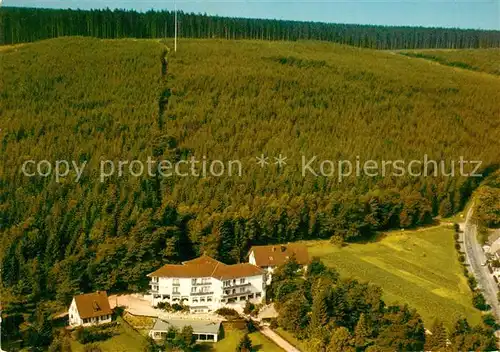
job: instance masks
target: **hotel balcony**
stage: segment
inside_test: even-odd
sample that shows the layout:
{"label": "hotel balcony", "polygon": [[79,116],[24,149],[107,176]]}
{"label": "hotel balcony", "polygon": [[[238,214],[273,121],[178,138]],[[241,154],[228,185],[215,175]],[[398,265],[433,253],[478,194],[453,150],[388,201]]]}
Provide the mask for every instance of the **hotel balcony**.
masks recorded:
{"label": "hotel balcony", "polygon": [[242,292],[240,292],[238,291],[234,293],[226,294],[224,290],[223,297],[225,298],[229,298],[236,297],[244,295],[252,294],[253,292],[250,290],[246,290]]}
{"label": "hotel balcony", "polygon": [[251,286],[251,283],[249,282],[240,284],[238,283],[227,286],[223,286],[223,290],[236,288],[245,287]]}
{"label": "hotel balcony", "polygon": [[194,286],[207,286],[213,284],[210,282],[199,282],[193,283],[192,281],[191,285]]}
{"label": "hotel balcony", "polygon": [[215,293],[213,292],[191,292],[190,295],[191,296],[209,295],[213,295]]}

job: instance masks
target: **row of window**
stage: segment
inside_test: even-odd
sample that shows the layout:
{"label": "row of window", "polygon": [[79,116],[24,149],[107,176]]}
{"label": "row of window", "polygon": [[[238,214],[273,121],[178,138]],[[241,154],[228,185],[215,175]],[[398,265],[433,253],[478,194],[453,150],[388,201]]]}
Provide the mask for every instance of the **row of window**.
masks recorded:
{"label": "row of window", "polygon": [[[227,299],[227,303],[232,303],[237,301],[237,300],[241,301],[245,301],[248,299],[259,298],[261,297],[261,293],[256,293],[254,297],[254,294],[250,294],[247,296],[242,296],[230,298]],[[226,303],[226,299],[221,299],[221,303]]]}
{"label": "row of window", "polygon": [[198,303],[198,302],[202,303],[207,302],[212,302],[212,297],[207,297],[205,301],[205,298],[203,297],[199,298],[200,299],[196,298],[193,298],[192,301],[194,303]]}
{"label": "row of window", "polygon": [[231,280],[227,280],[223,282],[223,286],[226,287],[233,285],[241,284],[245,284],[246,283],[246,279],[244,278],[240,278],[238,282],[236,279]]}
{"label": "row of window", "polygon": [[82,319],[83,323],[83,324],[94,323],[101,321],[103,321],[107,320],[111,318],[111,315],[105,315],[95,318],[88,318]]}
{"label": "row of window", "polygon": [[[245,284],[247,279],[243,278],[238,279],[240,280],[232,279],[234,280],[227,280],[223,282],[223,286],[226,287],[233,285],[241,284]],[[207,284],[207,285],[211,284],[210,278],[203,278],[199,279],[197,278],[193,278],[192,281],[192,285],[203,284],[201,285]],[[173,278],[173,285],[175,286],[179,286],[181,281],[177,278]],[[152,280],[153,283],[158,283],[158,277],[153,277]],[[152,289],[158,290],[158,286],[154,285]]]}
{"label": "row of window", "polygon": [[[193,334],[193,336],[195,340],[208,341],[214,341],[215,337],[215,335],[211,334]],[[168,333],[166,332],[154,332],[154,335],[155,339],[166,339],[168,335]]]}
{"label": "row of window", "polygon": [[[232,289],[232,293],[231,290],[226,290],[224,291],[226,295],[232,294],[236,294],[237,292],[237,290],[236,289]],[[245,293],[248,289],[244,287],[240,287],[239,289],[239,293]]]}

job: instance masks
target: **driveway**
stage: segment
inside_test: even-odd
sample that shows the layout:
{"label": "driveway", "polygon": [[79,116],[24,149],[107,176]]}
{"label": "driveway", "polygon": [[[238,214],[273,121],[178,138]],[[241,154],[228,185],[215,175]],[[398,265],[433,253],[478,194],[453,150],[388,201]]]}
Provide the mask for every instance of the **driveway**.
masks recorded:
{"label": "driveway", "polygon": [[259,329],[262,334],[263,334],[273,341],[276,344],[283,349],[288,352],[300,352],[300,351],[268,327],[264,326],[263,326]]}
{"label": "driveway", "polygon": [[113,295],[108,298],[110,305],[112,309],[117,306],[121,306],[125,308],[126,311],[133,315],[140,316],[144,316],[160,318],[165,320],[172,319],[208,320],[215,321],[221,321],[226,319],[214,313],[200,313],[178,312],[168,312],[158,309],[156,309],[151,306],[151,301],[148,296],[145,296],[141,294],[124,294],[122,295]]}
{"label": "driveway", "polygon": [[123,295],[115,295],[109,296],[109,302],[112,309],[117,306],[121,306],[125,307],[125,310],[134,315],[149,316],[154,317],[158,317],[161,311],[157,309],[154,309],[151,305],[151,301],[146,299],[143,295],[137,294],[125,294]]}

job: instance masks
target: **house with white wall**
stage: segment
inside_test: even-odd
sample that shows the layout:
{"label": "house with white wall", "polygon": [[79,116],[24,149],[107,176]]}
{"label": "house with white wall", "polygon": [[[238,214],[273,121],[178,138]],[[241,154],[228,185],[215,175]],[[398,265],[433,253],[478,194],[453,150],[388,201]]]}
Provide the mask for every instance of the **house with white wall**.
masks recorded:
{"label": "house with white wall", "polygon": [[267,277],[266,284],[269,285],[272,279],[272,274],[277,267],[283,264],[293,256],[299,265],[305,270],[309,262],[309,257],[306,245],[302,244],[294,244],[290,243],[288,244],[274,245],[252,246],[248,253],[249,263],[258,266],[267,272]]}
{"label": "house with white wall", "polygon": [[204,255],[198,258],[178,264],[167,264],[147,275],[150,279],[151,305],[156,306],[161,302],[172,304],[184,304],[190,307],[191,312],[201,313],[214,311],[222,307],[233,304],[245,304],[247,300],[256,303],[261,303],[265,297],[265,272],[259,267],[249,263],[243,263],[231,265],[227,265],[208,256]]}
{"label": "house with white wall", "polygon": [[110,323],[112,320],[112,311],[108,299],[107,293],[104,291],[97,291],[97,292],[74,296],[68,311],[69,319],[69,325],[73,327],[82,326],[86,327],[89,326]]}

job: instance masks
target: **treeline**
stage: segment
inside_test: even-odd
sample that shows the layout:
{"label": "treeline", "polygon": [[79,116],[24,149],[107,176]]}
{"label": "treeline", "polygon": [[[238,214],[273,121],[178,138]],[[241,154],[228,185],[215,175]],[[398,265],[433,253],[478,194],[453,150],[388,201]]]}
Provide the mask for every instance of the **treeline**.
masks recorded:
{"label": "treeline", "polygon": [[491,315],[484,315],[483,324],[473,327],[463,318],[459,319],[449,333],[441,321],[436,320],[427,332],[420,316],[416,310],[404,305],[386,305],[382,298],[383,293],[380,288],[369,283],[361,283],[352,279],[340,279],[338,273],[333,269],[327,267],[315,257],[305,273],[300,273],[296,260],[292,259],[275,271],[269,294],[274,300],[279,316],[273,324],[295,335],[302,343],[302,347],[305,351],[336,352],[352,352],[359,351],[376,352],[399,351],[496,351],[496,338],[494,334],[496,327],[495,318]]}
{"label": "treeline", "polygon": [[474,193],[475,205],[475,211],[473,216],[481,228],[500,228],[500,172],[496,172],[485,180],[479,189]]}
{"label": "treeline", "polygon": [[[338,24],[276,20],[235,18],[212,16],[201,14],[178,12],[178,23],[179,37],[190,38],[252,39],[265,40],[322,40],[363,47],[382,49],[451,48],[477,48],[500,47],[500,31],[491,31],[436,28],[376,26],[368,25]],[[0,11],[0,43],[9,44],[28,42],[62,36],[92,36],[102,38],[161,38],[174,36],[174,13],[170,11],[149,11],[144,13],[124,10],[64,10],[4,7]]]}
{"label": "treeline", "polygon": [[[164,59],[166,48],[157,41],[103,40],[79,37],[54,39],[1,51],[0,100],[3,127],[0,142],[0,255],[2,269],[2,302],[6,317],[2,326],[9,340],[21,339],[34,326],[41,334],[45,329],[34,310],[41,300],[55,302],[54,313],[64,308],[74,294],[99,290],[118,292],[147,290],[147,274],[165,263],[177,263],[205,252],[229,264],[243,260],[250,245],[337,236],[349,241],[365,240],[379,230],[428,224],[435,215],[447,216],[462,208],[482,179],[468,177],[350,177],[341,182],[328,176],[302,176],[297,166],[303,154],[325,158],[354,160],[356,155],[372,160],[419,159],[426,153],[438,160],[462,156],[468,160],[484,160],[484,168],[499,163],[496,143],[500,138],[500,130],[496,124],[500,94],[497,82],[481,76],[464,75],[402,56],[317,43],[269,46],[262,42],[244,42],[184,40],[183,50]],[[241,177],[188,177],[130,176],[111,176],[100,182],[99,165],[102,160],[145,160],[149,157],[175,162],[205,155],[208,160],[240,160],[245,167]],[[22,175],[21,166],[27,160],[66,160],[88,164],[77,182],[73,171],[61,178]],[[280,154],[288,156],[286,168],[271,165],[265,170],[256,165],[255,156],[266,153],[271,161]]]}

